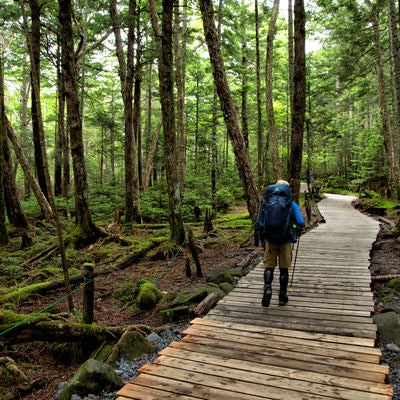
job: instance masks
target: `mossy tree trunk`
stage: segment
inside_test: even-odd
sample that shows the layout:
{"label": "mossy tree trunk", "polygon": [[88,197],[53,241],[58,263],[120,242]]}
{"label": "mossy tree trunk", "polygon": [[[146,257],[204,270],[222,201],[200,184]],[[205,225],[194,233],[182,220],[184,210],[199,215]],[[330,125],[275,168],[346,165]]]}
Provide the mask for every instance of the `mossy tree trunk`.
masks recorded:
{"label": "mossy tree trunk", "polygon": [[2,143],[7,139],[6,130],[6,124],[4,118],[4,84],[1,52],[0,54],[0,172],[0,235],[0,245],[4,245],[8,243],[9,239],[6,225],[5,204],[4,192],[3,177],[2,171],[4,171],[3,154],[3,148]]}

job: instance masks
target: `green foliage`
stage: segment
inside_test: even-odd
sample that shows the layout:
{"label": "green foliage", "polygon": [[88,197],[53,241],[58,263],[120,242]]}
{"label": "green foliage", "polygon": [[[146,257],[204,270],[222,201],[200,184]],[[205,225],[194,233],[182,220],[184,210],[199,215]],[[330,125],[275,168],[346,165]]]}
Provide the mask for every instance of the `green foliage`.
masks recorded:
{"label": "green foliage", "polygon": [[221,210],[219,211],[225,210],[225,211],[229,209],[233,204],[234,200],[234,196],[231,189],[227,187],[223,187],[219,189],[218,188],[216,195],[217,206],[217,210]]}

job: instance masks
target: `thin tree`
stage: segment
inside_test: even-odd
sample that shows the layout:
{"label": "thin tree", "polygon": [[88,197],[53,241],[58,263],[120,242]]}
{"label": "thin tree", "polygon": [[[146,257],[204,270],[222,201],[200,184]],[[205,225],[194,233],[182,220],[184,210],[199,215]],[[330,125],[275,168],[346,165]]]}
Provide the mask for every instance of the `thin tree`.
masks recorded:
{"label": "thin tree", "polygon": [[179,156],[177,152],[177,143],[175,123],[175,113],[173,84],[174,80],[173,73],[173,46],[172,37],[173,33],[172,24],[174,0],[163,0],[162,20],[161,53],[159,57],[159,75],[160,95],[163,120],[164,144],[164,153],[168,191],[170,237],[178,243],[183,243],[185,237],[185,233],[181,211],[183,193],[181,191],[181,187],[178,162]]}
{"label": "thin tree", "polygon": [[[3,178],[3,174],[0,172],[0,245],[5,245],[9,243],[9,239],[6,222],[6,213]],[[1,53],[2,50],[0,48],[0,144],[7,140],[6,129],[6,125],[4,117],[5,113],[4,98],[4,84],[3,67],[2,65],[3,61],[3,57]],[[4,146],[0,145],[0,171],[5,171],[4,170],[3,153],[3,147]]]}
{"label": "thin tree", "polygon": [[[134,129],[138,121],[134,123],[133,96],[133,86],[135,73],[134,54],[135,32],[134,19],[136,8],[136,0],[130,0],[128,12],[128,29],[126,59],[124,53],[120,22],[117,10],[117,4],[116,0],[110,0],[110,12],[116,44],[116,53],[119,65],[119,73],[124,109],[125,133],[125,200],[126,204],[125,217],[126,222],[130,222],[134,221],[141,223],[138,170],[136,141]],[[137,103],[135,107],[139,107]]]}
{"label": "thin tree", "polygon": [[255,29],[256,51],[256,77],[257,99],[257,182],[260,188],[264,182],[264,172],[263,149],[263,135],[262,112],[261,85],[261,71],[260,50],[259,27],[259,21],[258,0],[255,0]]}
{"label": "thin tree", "polygon": [[[179,180],[181,185],[181,191],[183,195],[186,170],[186,132],[185,109],[185,89],[186,84],[185,80],[186,68],[186,56],[187,34],[187,0],[184,1],[182,7],[183,12],[180,13],[179,0],[177,0],[175,10],[173,37],[175,61],[175,78],[177,93],[177,129],[178,163]],[[182,18],[180,17],[182,13]]]}
{"label": "thin tree", "polygon": [[31,27],[28,26],[28,20],[25,10],[24,1],[20,1],[24,29],[30,60],[32,89],[31,90],[32,99],[31,107],[35,157],[36,173],[38,177],[38,181],[42,191],[47,199],[50,200],[50,179],[44,131],[41,103],[40,90],[40,39],[41,29],[40,15],[42,7],[37,0],[29,0],[29,4],[31,12]]}
{"label": "thin tree", "polygon": [[397,199],[400,199],[400,173],[399,171],[400,167],[398,153],[399,140],[400,120],[400,41],[398,37],[398,23],[396,19],[396,8],[394,0],[388,0],[389,18],[389,25],[390,45],[393,67],[394,83],[393,85],[395,97],[395,109],[393,113],[394,119],[393,129],[386,134],[390,135],[387,139],[390,144],[388,148],[390,153],[389,158],[392,182],[391,182],[396,192]]}
{"label": "thin tree", "polygon": [[294,56],[294,90],[292,124],[292,136],[290,156],[289,175],[290,181],[294,196],[295,201],[299,201],[300,189],[303,141],[306,104],[306,73],[305,50],[305,26],[306,18],[303,0],[295,0],[294,7],[294,14],[295,18],[294,25],[295,52]]}
{"label": "thin tree", "polygon": [[266,111],[268,126],[269,143],[274,175],[275,180],[282,178],[281,173],[281,169],[279,157],[279,147],[277,130],[275,120],[273,101],[273,85],[272,81],[273,69],[273,46],[276,30],[276,25],[279,9],[279,0],[274,0],[273,6],[271,14],[269,28],[267,37],[266,60],[266,72],[265,76],[266,94]]}
{"label": "thin tree", "polygon": [[6,127],[7,136],[13,145],[14,151],[24,173],[25,178],[32,189],[38,203],[44,216],[47,221],[51,221],[53,217],[53,211],[51,206],[47,199],[44,195],[41,189],[33,172],[30,167],[29,162],[23,151],[21,146],[15,133],[5,113],[3,116],[3,120]]}
{"label": "thin tree", "polygon": [[228,84],[216,28],[215,27],[214,11],[211,0],[200,0],[200,7],[202,15],[204,32],[207,44],[214,78],[214,82],[219,98],[228,134],[232,142],[235,155],[236,163],[242,183],[244,194],[251,219],[255,221],[257,217],[259,201],[258,193],[250,163],[249,155],[245,145],[244,139],[240,129],[238,118],[234,102]]}

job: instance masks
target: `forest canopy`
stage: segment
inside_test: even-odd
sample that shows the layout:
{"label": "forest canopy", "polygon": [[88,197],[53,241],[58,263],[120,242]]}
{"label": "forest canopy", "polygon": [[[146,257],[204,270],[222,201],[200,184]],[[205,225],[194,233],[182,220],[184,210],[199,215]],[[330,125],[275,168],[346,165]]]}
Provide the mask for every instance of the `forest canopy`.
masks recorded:
{"label": "forest canopy", "polygon": [[245,200],[253,221],[257,210],[257,197],[265,186],[281,176],[293,182],[308,179],[320,186],[332,186],[355,190],[371,189],[393,198],[399,198],[399,174],[400,56],[398,52],[398,4],[394,1],[237,1],[145,1],[141,0],[113,1],[6,1],[0,1],[1,125],[2,139],[0,197],[1,220],[17,226],[24,226],[24,201],[37,202],[44,218],[52,218],[57,205],[67,212],[74,210],[79,227],[89,240],[101,234],[91,216],[91,203],[103,196],[105,213],[112,214],[114,208],[123,209],[125,222],[169,222],[173,239],[182,240],[183,222],[192,217],[195,205],[216,211],[228,208],[236,200]]}

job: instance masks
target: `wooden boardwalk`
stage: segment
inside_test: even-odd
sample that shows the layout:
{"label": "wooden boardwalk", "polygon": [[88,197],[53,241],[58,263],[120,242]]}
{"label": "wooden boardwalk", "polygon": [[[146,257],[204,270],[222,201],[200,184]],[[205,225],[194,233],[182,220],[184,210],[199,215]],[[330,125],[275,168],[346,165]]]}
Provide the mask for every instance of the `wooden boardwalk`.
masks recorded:
{"label": "wooden boardwalk", "polygon": [[240,281],[239,285],[203,318],[194,319],[180,342],[176,342],[161,351],[156,361],[143,367],[138,377],[118,391],[117,400],[138,399],[177,399],[247,400],[276,399],[317,399],[380,400],[392,398],[392,387],[384,382],[389,368],[380,364],[381,351],[375,347],[376,329],[371,317],[373,310],[373,296],[370,289],[369,252],[379,228],[377,222],[352,209],[350,197],[330,195],[318,205],[327,222],[301,237],[291,294],[287,306],[278,306],[278,272],[274,280],[272,301],[269,308],[261,307],[263,284],[263,268],[262,263]]}

